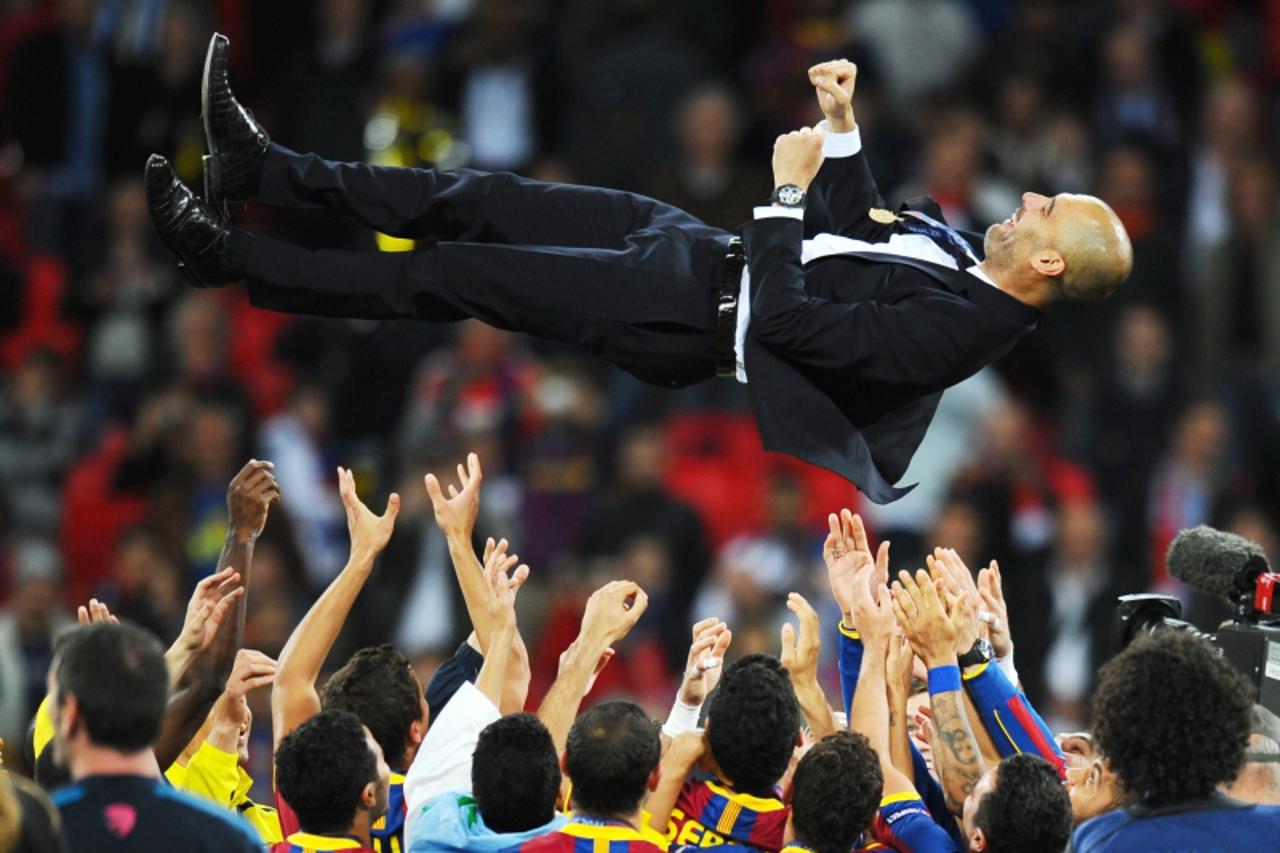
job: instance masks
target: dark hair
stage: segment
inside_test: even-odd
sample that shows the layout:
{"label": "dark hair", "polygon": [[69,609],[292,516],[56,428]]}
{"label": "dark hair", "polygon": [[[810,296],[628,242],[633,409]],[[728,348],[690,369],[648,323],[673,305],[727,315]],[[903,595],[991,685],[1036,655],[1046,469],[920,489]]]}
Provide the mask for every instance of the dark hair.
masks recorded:
{"label": "dark hair", "polygon": [[574,810],[596,817],[606,818],[631,813],[638,809],[644,797],[648,779],[661,759],[661,745],[658,727],[637,704],[623,701],[610,701],[594,706],[578,718],[569,732],[565,753],[566,770],[573,785]]}
{"label": "dark hair", "polygon": [[486,826],[497,833],[523,832],[544,825],[553,818],[561,780],[558,755],[550,733],[536,716],[526,713],[505,716],[488,725],[481,731],[474,750],[471,774],[473,795]]}
{"label": "dark hair", "polygon": [[974,814],[974,823],[985,834],[988,853],[1041,853],[1064,850],[1070,839],[1072,828],[1071,803],[1066,789],[1054,768],[1039,756],[1020,754],[1005,759],[998,765],[996,786],[983,797]]}
{"label": "dark hair", "polygon": [[90,740],[95,745],[125,752],[136,752],[150,747],[158,735],[168,696],[168,674],[161,645],[154,636],[128,622],[95,624],[78,627],[69,632],[57,644],[55,669],[56,701],[60,704],[64,697],[74,696]]}
{"label": "dark hair", "polygon": [[826,737],[808,751],[797,765],[792,784],[791,814],[797,839],[818,853],[850,853],[859,835],[869,826],[878,808],[883,788],[883,777],[877,754],[864,735],[842,731]]}
{"label": "dark hair", "polygon": [[324,834],[346,831],[353,822],[365,786],[378,780],[377,757],[367,744],[364,724],[350,711],[327,709],[312,717],[283,739],[275,753],[276,785],[279,792],[296,814],[303,831]]}
{"label": "dark hair", "polygon": [[727,667],[709,706],[707,737],[711,754],[731,785],[739,792],[760,796],[771,796],[773,787],[786,771],[794,751],[801,720],[797,699],[787,673],[777,659],[763,654],[753,654],[742,657]]}
{"label": "dark hair", "polygon": [[[1186,634],[1163,632],[1138,640],[1102,668],[1093,706],[1095,740],[1126,791],[1143,806],[1158,808],[1209,796],[1219,786],[1237,777],[1251,728],[1253,705],[1250,683],[1219,656],[1206,641]],[[1172,748],[1180,743],[1185,749]]]}
{"label": "dark hair", "polygon": [[380,746],[389,765],[397,771],[407,770],[409,729],[412,723],[422,719],[422,690],[412,671],[409,659],[390,644],[359,649],[326,683],[321,693],[322,707],[351,711],[367,726]]}

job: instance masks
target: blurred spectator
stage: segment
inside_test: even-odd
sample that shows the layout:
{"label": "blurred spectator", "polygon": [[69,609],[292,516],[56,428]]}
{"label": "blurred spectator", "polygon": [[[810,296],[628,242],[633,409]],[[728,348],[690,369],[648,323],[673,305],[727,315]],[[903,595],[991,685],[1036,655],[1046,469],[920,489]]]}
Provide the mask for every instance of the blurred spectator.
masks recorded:
{"label": "blurred spectator", "polygon": [[317,589],[327,585],[342,567],[347,556],[346,517],[336,491],[333,470],[340,460],[335,454],[330,430],[331,404],[325,389],[317,385],[304,383],[295,387],[287,409],[264,422],[258,431],[263,457],[275,463],[275,472],[283,494],[288,494],[288,512],[303,559],[309,584]]}
{"label": "blurred spectator", "polygon": [[204,41],[214,25],[206,4],[197,0],[169,0],[160,6],[155,52],[125,59],[112,69],[109,84],[110,99],[106,125],[106,170],[109,175],[139,175],[147,157],[154,152],[164,154],[183,178],[199,184],[204,147],[203,128],[200,121],[200,75],[203,69]]}
{"label": "blurred spectator", "polygon": [[176,637],[181,627],[181,619],[185,605],[185,580],[179,565],[172,555],[166,553],[160,538],[144,527],[133,527],[122,532],[115,545],[112,563],[111,588],[108,597],[114,604],[114,612],[122,618],[126,618],[166,639]]}
{"label": "blurred spectator", "polygon": [[919,104],[921,98],[951,87],[963,77],[968,65],[977,55],[981,47],[980,34],[970,6],[958,0],[862,0],[851,5],[850,22],[854,31],[874,45],[879,62],[884,66],[884,87],[894,108],[906,112]]}
{"label": "blurred spectator", "polygon": [[1096,100],[1094,125],[1104,142],[1114,142],[1138,136],[1158,146],[1170,147],[1178,143],[1184,131],[1176,107],[1173,93],[1164,79],[1146,30],[1138,23],[1123,22],[1115,26],[1104,38],[1101,58],[1102,84]]}
{"label": "blurred spectator", "polygon": [[0,611],[0,735],[7,748],[20,749],[30,719],[46,691],[45,677],[53,657],[53,647],[56,636],[76,623],[61,604],[62,566],[54,543],[45,540],[31,539],[15,544],[11,556],[12,572],[8,602]]}
{"label": "blurred spectator", "polygon": [[1013,613],[1026,615],[1016,625],[1019,670],[1027,693],[1055,731],[1081,730],[1087,722],[1087,698],[1092,692],[1099,666],[1116,651],[1112,630],[1116,595],[1139,589],[1142,581],[1138,572],[1122,571],[1108,560],[1108,529],[1101,508],[1092,502],[1066,503],[1058,513],[1054,548],[1046,563],[1032,570],[1007,574],[1006,595]]}
{"label": "blurred spectator", "polygon": [[80,279],[69,300],[68,313],[90,326],[84,357],[85,372],[92,385],[92,416],[96,422],[125,418],[141,386],[152,372],[163,341],[157,340],[163,313],[175,294],[175,275],[171,267],[155,251],[156,240],[148,217],[142,182],[137,176],[116,181],[108,195],[104,218],[101,256]]}
{"label": "blurred spectator", "polygon": [[67,392],[63,365],[56,355],[37,349],[28,354],[11,377],[0,395],[0,491],[11,525],[29,535],[54,533],[60,520],[62,481],[77,452],[80,426],[80,408],[78,402]]}
{"label": "blurred spectator", "polygon": [[1199,126],[1199,137],[1190,158],[1191,174],[1189,188],[1187,234],[1185,249],[1185,262],[1193,282],[1197,282],[1206,269],[1210,254],[1229,238],[1232,218],[1229,206],[1235,193],[1230,192],[1231,176],[1245,154],[1259,146],[1261,127],[1257,97],[1254,91],[1242,78],[1230,78],[1218,82],[1210,90],[1205,100]]}
{"label": "blurred spectator", "polygon": [[756,622],[779,623],[787,616],[786,603],[788,593],[794,591],[811,596],[815,572],[821,574],[818,555],[813,550],[814,533],[804,525],[804,496],[797,481],[786,474],[776,474],[769,484],[766,495],[766,522],[764,530],[734,538],[724,545],[716,556],[713,574],[708,574],[690,615],[696,619],[714,616],[731,625]]}
{"label": "blurred spectator", "polygon": [[1156,468],[1152,482],[1147,530],[1151,541],[1151,578],[1153,583],[1164,586],[1174,583],[1166,574],[1164,559],[1168,544],[1179,530],[1209,521],[1230,481],[1229,469],[1225,467],[1229,424],[1226,411],[1217,403],[1203,400],[1190,404],[1177,420],[1170,447]]}
{"label": "blurred spectator", "polygon": [[76,227],[100,182],[107,85],[96,25],[98,10],[97,0],[59,0],[54,5],[53,26],[34,28],[14,46],[5,87],[4,116],[18,143],[26,194],[33,201],[25,227],[31,245],[53,251],[74,247]]}
{"label": "blurred spectator", "polygon": [[752,208],[768,195],[769,178],[759,165],[739,158],[738,147],[742,136],[744,116],[732,89],[713,83],[699,86],[688,95],[677,114],[680,159],[665,164],[653,180],[650,192],[656,198],[684,209],[708,224],[731,230],[750,217]]}
{"label": "blurred spectator", "polygon": [[661,426],[653,424],[635,424],[621,437],[612,484],[584,522],[577,552],[585,560],[620,556],[636,537],[652,537],[662,545],[670,572],[666,591],[650,590],[649,620],[660,627],[669,664],[680,669],[687,654],[687,637],[691,605],[709,567],[710,558],[704,525],[691,508],[670,496],[662,485],[667,449]]}
{"label": "blurred spectator", "polygon": [[1220,244],[1205,254],[1205,276],[1196,289],[1195,322],[1190,327],[1195,336],[1194,368],[1198,386],[1204,389],[1224,376],[1274,376],[1280,368],[1280,254],[1275,250],[1280,229],[1280,207],[1276,202],[1276,174],[1271,162],[1259,156],[1242,157],[1228,175],[1227,207],[1230,225]]}
{"label": "blurred spectator", "polygon": [[966,107],[947,107],[931,119],[919,175],[891,193],[891,203],[897,203],[917,196],[928,195],[938,203],[948,224],[958,229],[984,230],[987,223],[1003,220],[1021,207],[1021,192],[1028,188],[1016,188],[1000,177],[984,173],[982,162],[985,127],[981,115]]}
{"label": "blurred spectator", "polygon": [[549,69],[536,47],[535,34],[543,16],[542,3],[525,0],[480,0],[473,14],[448,51],[444,91],[458,93],[454,112],[459,116],[462,138],[469,144],[473,166],[489,170],[521,170],[527,168],[554,138],[556,109],[554,80],[548,78]]}

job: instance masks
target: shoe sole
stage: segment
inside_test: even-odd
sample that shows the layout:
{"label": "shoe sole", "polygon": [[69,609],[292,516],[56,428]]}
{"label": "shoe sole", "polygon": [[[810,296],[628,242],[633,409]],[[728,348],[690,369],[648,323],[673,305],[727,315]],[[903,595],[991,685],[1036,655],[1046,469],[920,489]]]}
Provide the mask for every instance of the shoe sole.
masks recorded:
{"label": "shoe sole", "polygon": [[201,118],[206,137],[206,146],[209,153],[202,158],[205,199],[209,204],[216,206],[224,201],[220,191],[220,181],[216,173],[217,152],[211,127],[209,104],[209,82],[214,51],[219,39],[216,35],[211,37],[206,56],[201,83]]}

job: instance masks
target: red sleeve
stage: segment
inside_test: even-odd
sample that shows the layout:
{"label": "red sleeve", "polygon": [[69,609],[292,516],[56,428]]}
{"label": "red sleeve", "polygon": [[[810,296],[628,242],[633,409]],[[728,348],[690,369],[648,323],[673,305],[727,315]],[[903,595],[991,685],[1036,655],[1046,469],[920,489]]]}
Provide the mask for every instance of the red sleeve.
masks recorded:
{"label": "red sleeve", "polygon": [[[277,789],[275,795],[277,812],[281,828],[282,838],[287,839],[291,835],[301,830],[297,816]],[[285,847],[275,853],[287,853],[289,846],[285,841]]]}

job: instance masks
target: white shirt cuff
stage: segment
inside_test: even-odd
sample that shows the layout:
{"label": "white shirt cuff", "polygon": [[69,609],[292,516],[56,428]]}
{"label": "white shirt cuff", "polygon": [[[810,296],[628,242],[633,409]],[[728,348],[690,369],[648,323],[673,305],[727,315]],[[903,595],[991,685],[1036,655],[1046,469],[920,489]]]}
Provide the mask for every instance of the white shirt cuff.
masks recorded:
{"label": "white shirt cuff", "polygon": [[804,212],[803,208],[793,208],[771,205],[769,206],[759,206],[754,208],[754,219],[779,218],[790,218],[802,221],[804,217]]}
{"label": "white shirt cuff", "polygon": [[852,131],[841,133],[831,131],[826,120],[822,120],[817,126],[824,131],[823,156],[829,159],[849,157],[855,155],[861,151],[862,146],[860,130],[856,125]]}

